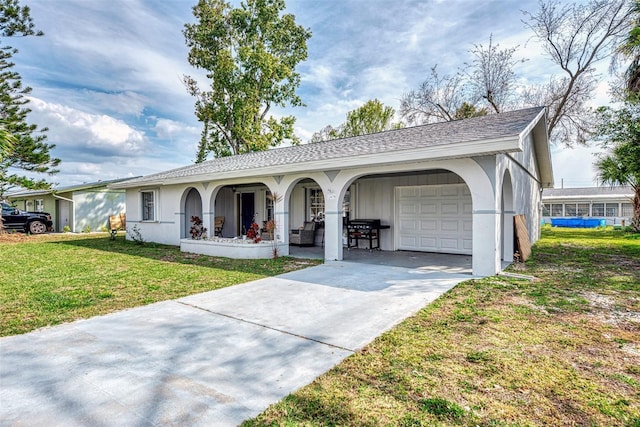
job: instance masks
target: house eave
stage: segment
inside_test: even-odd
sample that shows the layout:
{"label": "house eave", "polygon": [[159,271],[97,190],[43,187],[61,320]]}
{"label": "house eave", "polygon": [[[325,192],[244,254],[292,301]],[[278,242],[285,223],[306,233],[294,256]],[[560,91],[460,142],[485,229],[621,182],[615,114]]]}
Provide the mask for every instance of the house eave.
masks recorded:
{"label": "house eave", "polygon": [[348,169],[407,163],[414,163],[418,161],[431,161],[482,156],[502,153],[523,151],[519,135],[510,137],[488,140],[479,140],[453,144],[445,144],[410,150],[403,150],[346,157],[334,158],[248,169],[209,173],[194,174],[186,176],[134,182],[124,182],[108,186],[115,189],[139,188],[172,185],[186,184],[195,182],[232,180],[241,178],[270,176],[306,172],[314,172],[339,169]]}

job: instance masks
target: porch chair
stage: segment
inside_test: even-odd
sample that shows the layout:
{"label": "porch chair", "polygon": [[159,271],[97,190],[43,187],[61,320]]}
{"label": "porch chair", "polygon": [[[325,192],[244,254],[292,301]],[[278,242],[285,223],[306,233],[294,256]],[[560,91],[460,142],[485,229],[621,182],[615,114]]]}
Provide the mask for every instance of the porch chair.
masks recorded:
{"label": "porch chair", "polygon": [[289,243],[293,245],[304,246],[314,246],[315,242],[315,231],[316,223],[312,221],[307,221],[302,228],[298,229],[294,229],[290,231],[289,238]]}
{"label": "porch chair", "polygon": [[224,224],[225,220],[225,216],[216,216],[214,220],[214,235],[218,237],[223,237],[222,235],[222,231]]}

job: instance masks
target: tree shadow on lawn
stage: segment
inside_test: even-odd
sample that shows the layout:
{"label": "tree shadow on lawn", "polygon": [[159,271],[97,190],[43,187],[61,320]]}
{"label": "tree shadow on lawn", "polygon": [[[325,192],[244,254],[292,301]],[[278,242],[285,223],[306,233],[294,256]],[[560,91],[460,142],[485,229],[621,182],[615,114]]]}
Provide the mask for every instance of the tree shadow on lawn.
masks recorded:
{"label": "tree shadow on lawn", "polygon": [[182,252],[178,246],[166,245],[148,242],[141,244],[126,240],[124,235],[118,236],[113,240],[106,236],[90,236],[74,239],[49,242],[58,245],[73,246],[125,255],[148,258],[160,261],[192,265],[196,266],[268,276],[272,276],[321,264],[322,260],[305,259],[286,257],[281,257],[269,259],[235,259],[220,257],[213,257],[204,255]]}

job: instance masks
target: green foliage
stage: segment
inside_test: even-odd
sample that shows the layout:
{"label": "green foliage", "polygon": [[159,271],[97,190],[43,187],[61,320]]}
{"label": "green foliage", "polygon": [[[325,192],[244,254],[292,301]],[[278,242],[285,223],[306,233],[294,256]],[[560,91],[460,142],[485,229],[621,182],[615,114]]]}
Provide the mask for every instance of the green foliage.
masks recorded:
{"label": "green foliage", "polygon": [[[13,68],[12,58],[18,51],[10,46],[0,46],[0,113],[2,130],[11,138],[1,138],[0,149],[0,199],[9,188],[18,187],[33,189],[42,189],[50,186],[44,179],[34,178],[34,174],[55,174],[60,160],[50,156],[50,151],[56,146],[46,143],[46,128],[38,129],[37,125],[28,123],[27,118],[30,111],[26,106],[29,101],[24,97],[31,92],[31,88],[23,87],[20,76]],[[43,35],[33,29],[34,25],[30,16],[28,7],[21,7],[17,0],[0,0],[0,36],[7,37],[18,36]],[[18,174],[14,170],[22,170],[28,173],[27,175]]]}
{"label": "green foliage", "polygon": [[602,141],[602,145],[606,152],[600,155],[595,164],[597,168],[599,181],[613,185],[630,185],[634,190],[634,197],[632,201],[633,209],[633,216],[631,226],[634,231],[640,232],[640,103],[626,101],[621,108],[602,107],[598,109],[599,120],[596,133],[597,138]]}
{"label": "green foliage", "polygon": [[82,229],[83,234],[84,233],[90,233],[92,230],[90,226],[88,225],[86,226]]}
{"label": "green foliage", "polygon": [[63,228],[63,233],[69,233],[71,230],[71,228],[67,225],[66,224]]}
{"label": "green foliage", "polygon": [[152,244],[141,246],[119,237],[114,240],[82,234],[57,234],[30,236],[18,233],[13,235],[5,235],[0,243],[0,258],[2,262],[0,273],[0,336],[20,334],[45,326],[97,315],[229,286],[314,265],[319,262],[283,257],[273,260],[235,260],[182,253],[178,247]]}
{"label": "green foliage", "polygon": [[396,129],[404,127],[403,122],[394,123],[393,119],[395,115],[395,111],[392,107],[386,106],[377,99],[369,101],[360,107],[347,113],[346,120],[344,123],[335,128],[329,125],[313,135],[310,142],[319,142],[334,139],[370,134],[392,129]]}
{"label": "green foliage", "polygon": [[421,409],[440,418],[455,420],[463,417],[465,412],[464,409],[457,404],[441,398],[430,398],[420,400]]}
{"label": "green foliage", "polygon": [[264,150],[278,145],[287,140],[294,144],[300,142],[293,132],[294,116],[288,116],[277,119],[268,115],[272,106],[303,106],[302,101],[295,92],[300,83],[300,76],[295,70],[296,65],[307,58],[306,40],[312,35],[309,31],[295,24],[294,15],[281,13],[285,8],[284,0],[248,0],[236,8],[222,0],[199,0],[192,10],[197,23],[185,25],[184,34],[189,51],[188,60],[192,66],[206,71],[210,84],[209,90],[202,90],[194,78],[185,75],[184,81],[190,94],[196,97],[195,114],[204,125],[196,161],[203,162],[209,154],[219,157]]}

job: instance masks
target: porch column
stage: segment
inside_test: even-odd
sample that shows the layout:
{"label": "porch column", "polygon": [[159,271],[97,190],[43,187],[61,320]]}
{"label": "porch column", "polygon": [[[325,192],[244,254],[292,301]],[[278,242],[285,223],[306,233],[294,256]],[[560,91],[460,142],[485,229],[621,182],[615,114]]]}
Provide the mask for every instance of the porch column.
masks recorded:
{"label": "porch column", "polygon": [[342,219],[343,215],[342,208],[342,200],[340,200],[335,193],[328,193],[325,197],[325,227],[324,232],[325,252],[325,260],[329,261],[342,260],[343,258],[342,231]]}
{"label": "porch column", "polygon": [[289,228],[289,213],[287,208],[289,205],[289,200],[281,196],[281,200],[275,203],[274,210],[274,216],[276,227],[273,238],[274,240],[285,243],[284,247],[279,250],[279,254],[284,256],[289,255],[289,236],[288,232]]}
{"label": "porch column", "polygon": [[496,210],[473,210],[473,238],[472,261],[472,270],[474,275],[483,276],[491,276],[497,274],[500,270],[500,263],[499,244],[498,240],[501,236],[498,232],[500,220],[500,213]]}

